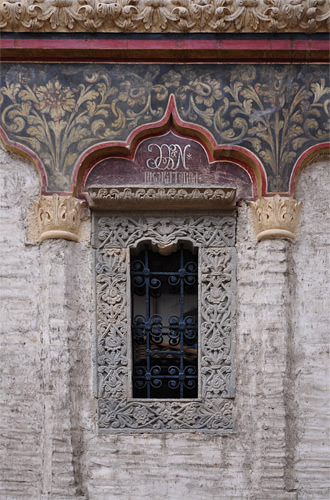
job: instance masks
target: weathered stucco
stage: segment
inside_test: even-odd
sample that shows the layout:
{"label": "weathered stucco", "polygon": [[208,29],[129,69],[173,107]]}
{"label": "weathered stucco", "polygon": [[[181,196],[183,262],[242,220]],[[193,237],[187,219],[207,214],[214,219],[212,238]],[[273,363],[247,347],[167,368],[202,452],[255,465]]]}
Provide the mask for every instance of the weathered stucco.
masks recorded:
{"label": "weathered stucco", "polygon": [[329,165],[325,161],[306,167],[299,180],[296,198],[304,203],[301,226],[296,241],[256,241],[247,206],[243,203],[239,210],[237,237],[238,268],[236,371],[237,433],[230,436],[211,436],[198,434],[128,435],[97,435],[96,401],[93,397],[93,337],[94,333],[93,256],[90,243],[50,240],[35,244],[26,243],[26,212],[33,199],[38,197],[39,178],[33,167],[19,158],[0,150],[1,193],[1,274],[2,278],[0,423],[1,447],[0,498],[4,500],[64,500],[68,499],[101,500],[141,500],[145,498],[204,500],[327,500],[329,493],[329,420],[327,414],[329,390],[328,352],[329,348],[329,234],[328,187]]}
{"label": "weathered stucco", "polygon": [[329,402],[330,388],[329,339],[330,333],[329,324],[330,298],[330,215],[328,207],[329,191],[330,163],[320,163],[308,166],[303,172],[298,184],[297,198],[304,201],[302,223],[296,243],[292,248],[293,279],[295,286],[293,290],[292,322],[293,326],[292,375],[294,382],[292,395],[294,403],[295,421],[292,431],[295,447],[294,456],[296,485],[301,492],[298,500],[312,500],[330,497],[330,474],[329,470],[330,458],[329,448],[330,440],[330,425]]}

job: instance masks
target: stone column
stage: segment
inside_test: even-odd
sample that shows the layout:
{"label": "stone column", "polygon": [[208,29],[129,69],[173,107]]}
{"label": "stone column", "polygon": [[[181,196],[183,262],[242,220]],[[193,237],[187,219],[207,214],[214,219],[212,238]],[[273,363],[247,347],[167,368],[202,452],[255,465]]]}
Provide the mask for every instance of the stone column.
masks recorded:
{"label": "stone column", "polygon": [[73,423],[72,376],[75,359],[75,345],[72,335],[72,315],[75,313],[77,323],[79,312],[76,305],[78,301],[74,296],[71,284],[72,276],[71,270],[74,266],[76,241],[79,239],[82,208],[82,202],[72,197],[53,196],[43,196],[34,204],[32,218],[32,232],[30,227],[30,235],[34,234],[35,240],[41,241],[40,252],[41,294],[39,301],[42,344],[41,363],[44,398],[43,444],[42,455],[42,500],[64,500],[83,499],[75,464],[76,460],[73,439]]}
{"label": "stone column", "polygon": [[70,395],[70,361],[69,340],[68,336],[69,328],[67,315],[68,309],[66,289],[66,268],[70,251],[69,246],[74,244],[58,240],[48,240],[42,244],[40,250],[42,277],[42,288],[40,300],[40,309],[42,336],[42,350],[41,357],[44,388],[43,461],[42,500],[65,500],[75,498],[75,492],[73,464],[73,452],[71,440]]}
{"label": "stone column", "polygon": [[264,198],[250,204],[258,241],[256,265],[257,286],[255,300],[258,306],[257,313],[258,319],[257,336],[260,352],[260,365],[256,367],[258,384],[257,389],[257,417],[256,434],[257,452],[255,474],[255,491],[254,500],[295,500],[296,494],[294,490],[293,477],[292,419],[294,419],[291,393],[293,381],[291,375],[291,358],[290,353],[292,344],[290,296],[293,278],[290,269],[291,240],[294,239],[302,204],[291,198],[284,198],[277,195],[272,198]]}

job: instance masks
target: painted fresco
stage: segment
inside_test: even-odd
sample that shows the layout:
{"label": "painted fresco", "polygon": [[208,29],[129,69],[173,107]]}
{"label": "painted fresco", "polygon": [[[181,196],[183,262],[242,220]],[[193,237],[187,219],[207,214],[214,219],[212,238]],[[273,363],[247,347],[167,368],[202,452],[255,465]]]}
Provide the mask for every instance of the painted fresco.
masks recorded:
{"label": "painted fresco", "polygon": [[207,131],[218,146],[235,145],[251,151],[262,163],[266,172],[269,191],[288,192],[290,175],[297,159],[306,149],[329,140],[328,122],[330,111],[328,69],[327,65],[232,65],[198,64],[194,65],[98,64],[8,64],[2,64],[1,83],[1,124],[8,141],[24,146],[39,159],[46,173],[48,191],[62,192],[72,190],[73,172],[85,151],[102,143],[126,142],[131,132],[144,125],[160,122],[164,118],[171,94],[175,97],[176,112],[183,122]]}

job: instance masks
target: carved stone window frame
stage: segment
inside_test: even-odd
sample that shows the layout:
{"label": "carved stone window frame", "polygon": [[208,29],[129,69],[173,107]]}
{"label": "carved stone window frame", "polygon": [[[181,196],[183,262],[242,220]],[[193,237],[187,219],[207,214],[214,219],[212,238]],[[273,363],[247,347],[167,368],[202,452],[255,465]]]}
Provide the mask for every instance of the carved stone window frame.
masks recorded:
{"label": "carved stone window frame", "polygon": [[[209,187],[201,188],[176,188],[115,187],[94,186],[89,189],[89,199],[93,214],[93,244],[95,251],[95,288],[96,310],[95,366],[96,396],[98,403],[98,430],[103,433],[151,433],[174,432],[200,432],[214,434],[229,434],[235,432],[235,414],[234,399],[235,391],[234,368],[236,286],[236,256],[235,241],[236,231],[235,190],[230,188]],[[131,361],[130,250],[146,240],[161,252],[170,252],[181,241],[186,241],[198,248],[199,260],[199,390],[197,399],[133,399],[131,387]]]}

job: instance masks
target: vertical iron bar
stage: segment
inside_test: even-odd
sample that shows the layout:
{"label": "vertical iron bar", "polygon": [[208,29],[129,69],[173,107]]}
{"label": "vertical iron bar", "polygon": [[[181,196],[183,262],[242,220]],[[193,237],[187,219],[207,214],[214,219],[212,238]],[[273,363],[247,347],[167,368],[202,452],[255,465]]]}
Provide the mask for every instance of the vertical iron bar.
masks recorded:
{"label": "vertical iron bar", "polygon": [[[150,283],[149,282],[150,278],[149,277],[150,274],[149,271],[145,278],[146,288],[146,308],[145,315],[146,317],[145,326],[149,325],[148,326],[145,331],[146,331],[146,363],[147,361],[146,374],[149,375],[150,373],[151,366],[150,359],[150,291],[149,287]],[[149,269],[148,249],[149,248],[145,247],[145,270]],[[151,381],[148,376],[147,381],[147,398],[150,398],[150,385]]]}
{"label": "vertical iron bar", "polygon": [[[179,320],[180,342],[180,368],[179,377],[182,373],[183,376],[184,366],[184,358],[183,360],[184,350],[183,341],[184,337],[183,333],[184,333],[183,325],[184,319],[184,275],[180,275],[180,316]],[[184,268],[184,263],[183,248],[181,244],[180,249],[180,270]],[[180,376],[179,380],[180,394],[180,398],[183,398],[183,381]]]}

